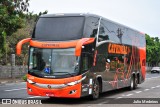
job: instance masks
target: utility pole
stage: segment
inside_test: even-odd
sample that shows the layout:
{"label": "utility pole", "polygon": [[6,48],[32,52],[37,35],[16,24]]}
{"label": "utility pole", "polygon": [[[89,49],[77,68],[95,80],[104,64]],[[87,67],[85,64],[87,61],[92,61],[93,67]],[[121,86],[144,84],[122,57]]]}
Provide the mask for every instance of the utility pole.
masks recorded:
{"label": "utility pole", "polygon": [[15,65],[15,54],[11,54],[11,78],[13,78],[13,72]]}

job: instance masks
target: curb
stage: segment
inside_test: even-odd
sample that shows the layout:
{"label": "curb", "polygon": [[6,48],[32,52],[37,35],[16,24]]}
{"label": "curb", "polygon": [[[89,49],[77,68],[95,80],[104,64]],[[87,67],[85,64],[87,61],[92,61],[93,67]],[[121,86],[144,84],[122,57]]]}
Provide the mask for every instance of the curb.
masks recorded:
{"label": "curb", "polygon": [[14,83],[25,82],[24,80],[17,80],[15,81],[2,81],[1,80],[0,85],[4,85],[10,83]]}

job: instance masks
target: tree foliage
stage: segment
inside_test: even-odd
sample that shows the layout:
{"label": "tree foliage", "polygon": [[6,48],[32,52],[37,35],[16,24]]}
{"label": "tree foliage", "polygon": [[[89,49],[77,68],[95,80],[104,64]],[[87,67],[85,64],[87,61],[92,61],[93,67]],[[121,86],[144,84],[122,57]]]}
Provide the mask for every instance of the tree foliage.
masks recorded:
{"label": "tree foliage", "polygon": [[160,56],[159,58],[160,54],[160,39],[157,37],[150,37],[150,36],[146,34],[145,37],[146,35],[146,47],[147,53],[146,51],[147,55],[147,62],[152,66],[157,66],[158,65],[160,61]]}
{"label": "tree foliage", "polygon": [[[10,58],[11,54],[15,53],[16,44],[21,40],[28,37],[32,34],[33,28],[38,17],[43,14],[47,14],[47,11],[41,12],[38,14],[34,14],[30,12],[28,12],[29,0],[0,0],[0,45],[0,65],[3,65],[10,64]],[[25,63],[26,63],[28,52],[28,46],[27,44],[23,46],[23,49],[22,54],[20,57],[16,56],[16,64],[21,65]]]}
{"label": "tree foliage", "polygon": [[[27,38],[31,36],[35,25],[36,21],[38,18],[40,14],[41,13],[41,15],[46,14],[47,14],[47,11],[43,11],[45,12],[41,12],[39,14],[34,14],[29,12],[28,14],[25,14],[25,24],[24,22],[25,26],[22,28],[17,30],[17,32],[13,33],[10,38],[9,36],[7,39],[8,46],[7,44],[8,48],[6,49],[8,49],[7,51],[8,57],[11,53],[15,53],[16,48],[16,44],[21,40],[25,38]],[[30,44],[24,44],[22,49],[23,49],[21,56],[15,56],[17,57],[16,60],[17,58],[16,63],[18,65],[26,65],[26,63],[28,59],[28,49],[29,51],[28,46]],[[7,59],[9,60],[9,56]]]}
{"label": "tree foliage", "polygon": [[22,28],[24,25],[24,13],[22,12],[28,12],[28,7],[29,5],[28,0],[22,1],[24,0],[0,0],[0,45],[1,43],[0,48],[0,58],[2,55],[1,53],[6,51],[6,36],[10,36],[16,31],[18,30],[16,29]]}

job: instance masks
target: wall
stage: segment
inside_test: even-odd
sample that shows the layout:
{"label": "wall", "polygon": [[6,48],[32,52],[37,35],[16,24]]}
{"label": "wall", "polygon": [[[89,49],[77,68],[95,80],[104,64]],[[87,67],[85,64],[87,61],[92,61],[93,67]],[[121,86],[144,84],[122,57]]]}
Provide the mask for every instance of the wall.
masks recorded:
{"label": "wall", "polygon": [[4,66],[0,65],[0,78],[21,78],[23,76],[27,73],[27,66]]}

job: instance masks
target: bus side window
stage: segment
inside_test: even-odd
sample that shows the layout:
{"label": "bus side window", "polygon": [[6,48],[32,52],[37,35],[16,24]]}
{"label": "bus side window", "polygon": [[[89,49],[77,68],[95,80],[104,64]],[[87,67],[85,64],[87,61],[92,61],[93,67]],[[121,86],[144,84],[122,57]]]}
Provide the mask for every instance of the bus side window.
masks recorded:
{"label": "bus side window", "polygon": [[111,59],[110,66],[110,71],[115,71],[116,69],[117,62],[116,61],[116,57],[114,57]]}
{"label": "bus side window", "polygon": [[110,71],[114,72],[117,71],[118,68],[120,73],[121,72],[124,71],[124,56],[122,55],[117,54],[113,55],[114,54],[110,55],[111,62],[110,63]]}
{"label": "bus side window", "polygon": [[105,27],[103,27],[103,24],[101,24],[99,29],[98,42],[105,41],[105,40],[109,40],[109,38],[107,34],[105,33],[107,33]]}
{"label": "bus side window", "polygon": [[83,54],[81,59],[81,63],[82,67],[81,65],[82,68],[81,69],[83,73],[85,71],[88,70],[89,66],[89,60],[87,54]]}
{"label": "bus side window", "polygon": [[[113,30],[114,27],[113,26],[111,27],[112,24],[107,21],[106,21],[102,19],[100,23],[99,33],[98,38],[98,42],[105,41],[106,40],[110,40],[115,41],[116,38],[114,38],[118,36],[115,36],[115,32],[113,31],[114,29]],[[111,38],[112,38],[112,39],[111,40]]]}
{"label": "bus side window", "polygon": [[106,57],[106,70],[109,70],[110,68],[110,59],[107,59]]}

